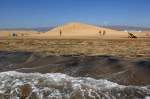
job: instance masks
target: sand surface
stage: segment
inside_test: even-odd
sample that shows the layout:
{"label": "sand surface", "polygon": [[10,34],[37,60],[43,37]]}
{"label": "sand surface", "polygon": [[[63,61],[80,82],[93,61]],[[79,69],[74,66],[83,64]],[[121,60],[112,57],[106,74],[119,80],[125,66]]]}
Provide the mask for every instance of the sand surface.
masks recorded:
{"label": "sand surface", "polygon": [[3,51],[14,51],[33,52],[37,52],[46,53],[50,55],[72,55],[76,54],[91,55],[110,55],[122,57],[131,57],[135,58],[137,57],[146,58],[150,58],[150,40],[148,39],[0,39],[0,50]]}
{"label": "sand surface", "polygon": [[29,73],[33,73],[37,72],[42,73],[63,73],[71,76],[78,77],[91,77],[97,79],[106,79],[113,82],[123,85],[149,85],[150,83],[150,76],[149,78],[150,72],[150,60],[146,59],[136,58],[124,58],[112,56],[103,55],[97,56],[74,55],[64,55],[58,56],[42,54],[35,53],[19,52],[0,52],[0,72],[9,71],[15,71]]}

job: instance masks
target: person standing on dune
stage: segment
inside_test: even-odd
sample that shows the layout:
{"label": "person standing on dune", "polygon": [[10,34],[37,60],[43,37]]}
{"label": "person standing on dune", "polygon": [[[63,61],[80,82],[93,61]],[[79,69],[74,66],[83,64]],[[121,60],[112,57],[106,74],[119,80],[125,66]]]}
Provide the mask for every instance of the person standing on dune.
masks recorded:
{"label": "person standing on dune", "polygon": [[104,29],[103,33],[103,37],[106,33],[106,32]]}
{"label": "person standing on dune", "polygon": [[59,35],[60,33],[60,38],[62,35],[62,30],[60,30]]}
{"label": "person standing on dune", "polygon": [[99,30],[99,34],[101,37],[101,30]]}

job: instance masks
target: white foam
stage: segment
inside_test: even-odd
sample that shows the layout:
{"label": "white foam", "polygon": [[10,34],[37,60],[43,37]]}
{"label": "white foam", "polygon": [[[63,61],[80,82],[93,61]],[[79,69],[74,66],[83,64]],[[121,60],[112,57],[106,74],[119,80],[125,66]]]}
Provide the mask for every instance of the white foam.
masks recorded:
{"label": "white foam", "polygon": [[[81,96],[82,98],[83,99],[87,97],[91,97],[93,99],[99,99],[103,97],[107,98],[115,97],[117,96],[113,96],[114,94],[112,90],[116,91],[116,92],[120,91],[124,91],[122,90],[128,86],[117,85],[119,84],[103,79],[101,79],[97,80],[92,78],[86,77],[72,77],[65,74],[57,73],[49,73],[45,74],[35,73],[21,73],[13,71],[8,71],[10,72],[4,72],[0,73],[0,94],[4,94],[10,89],[11,89],[11,93],[8,93],[13,97],[18,97],[18,94],[22,94],[17,90],[21,90],[19,86],[21,86],[25,84],[29,84],[31,87],[32,89],[31,96],[34,91],[40,99],[48,98],[63,99],[69,99],[74,96],[76,96],[76,94]],[[134,90],[137,88],[144,92],[150,91],[149,89],[146,89],[146,87],[135,87],[133,85]],[[122,97],[122,95],[121,93],[117,93],[115,94],[119,96],[117,97]],[[147,97],[145,97],[145,99],[150,99]],[[131,88],[132,88],[132,86],[128,87]],[[46,92],[46,96],[45,94]],[[1,95],[0,97],[1,99]]]}
{"label": "white foam", "polygon": [[150,96],[146,96],[145,99],[150,99]]}

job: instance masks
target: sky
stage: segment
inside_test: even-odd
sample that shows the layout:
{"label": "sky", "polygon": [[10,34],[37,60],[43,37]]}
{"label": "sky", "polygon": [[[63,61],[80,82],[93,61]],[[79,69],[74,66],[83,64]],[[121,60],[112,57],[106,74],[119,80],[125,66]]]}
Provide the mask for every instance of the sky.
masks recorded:
{"label": "sky", "polygon": [[0,28],[24,28],[43,27],[47,27],[72,22],[80,22],[97,25],[122,25],[133,26],[150,27],[150,0],[0,0]]}

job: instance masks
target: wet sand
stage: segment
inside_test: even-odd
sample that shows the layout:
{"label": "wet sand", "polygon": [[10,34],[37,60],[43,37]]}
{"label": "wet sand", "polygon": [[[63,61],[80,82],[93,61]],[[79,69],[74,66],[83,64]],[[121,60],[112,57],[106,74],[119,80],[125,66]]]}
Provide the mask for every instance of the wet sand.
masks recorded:
{"label": "wet sand", "polygon": [[44,73],[62,73],[75,77],[91,77],[97,79],[101,79],[101,78],[109,80],[122,85],[149,85],[150,83],[150,77],[149,79],[150,71],[150,61],[149,59],[137,58],[124,58],[112,56],[103,55],[95,56],[75,55],[63,55],[59,56],[49,55],[39,53],[19,52],[0,52],[0,72],[9,71],[15,71],[27,73],[37,73],[35,72]]}

